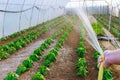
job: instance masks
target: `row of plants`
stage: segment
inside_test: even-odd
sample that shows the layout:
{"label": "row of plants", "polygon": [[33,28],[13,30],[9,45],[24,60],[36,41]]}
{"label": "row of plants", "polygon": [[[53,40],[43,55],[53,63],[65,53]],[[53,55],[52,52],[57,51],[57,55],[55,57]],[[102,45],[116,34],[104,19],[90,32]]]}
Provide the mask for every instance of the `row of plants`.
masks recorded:
{"label": "row of plants", "polygon": [[8,36],[0,38],[0,41],[5,41],[11,38],[14,38],[26,32],[28,32],[32,30],[37,29],[37,27],[44,26],[45,26],[49,23],[51,23],[57,20],[63,19],[63,17],[59,18],[61,17],[58,17],[54,19],[49,22],[44,22],[35,26],[30,27],[27,29],[22,30],[14,33]]}
{"label": "row of plants", "polygon": [[[108,68],[109,69],[104,69],[103,78],[103,80],[113,80],[112,71]],[[100,55],[100,53],[96,51],[97,52],[94,52],[93,56],[96,61],[96,69],[99,70],[97,64],[98,66],[98,59]]]}
{"label": "row of plants", "polygon": [[76,51],[76,52],[79,56],[80,57],[77,61],[75,65],[77,70],[77,75],[80,76],[84,77],[87,76],[88,71],[87,70],[87,63],[85,58],[84,58],[86,51],[84,44],[84,35],[81,35],[80,38],[80,42]]}
{"label": "row of plants", "polygon": [[68,29],[64,32],[62,36],[58,41],[52,50],[50,50],[46,56],[45,56],[43,61],[41,65],[37,70],[37,71],[31,78],[31,80],[45,80],[45,77],[44,76],[49,72],[47,72],[49,67],[51,66],[53,62],[55,62],[57,58],[56,57],[58,53],[58,52],[64,43],[65,41],[72,29],[72,27],[68,27],[70,28]]}
{"label": "row of plants", "polygon": [[0,60],[8,58],[9,56],[10,55],[21,49],[21,48],[26,46],[35,40],[42,34],[55,27],[64,21],[65,20],[62,20],[58,21],[54,21],[56,22],[48,26],[46,26],[40,29],[34,30],[30,32],[29,32],[25,35],[21,36],[21,37],[16,39],[16,40],[13,41],[8,43],[1,46],[0,47]]}
{"label": "row of plants", "polygon": [[[34,50],[36,51],[32,52],[34,53],[32,54],[21,63],[23,64],[20,64],[17,68],[16,72],[12,72],[8,73],[8,75],[3,79],[6,80],[18,80],[19,76],[23,73],[27,71],[33,66],[33,62],[37,61],[41,58],[40,57],[43,53],[45,49],[49,48],[50,44],[52,43],[54,39],[56,39],[57,36],[61,34],[60,33],[64,31],[64,30],[68,25],[68,23],[67,23],[62,26],[64,27],[62,27],[58,30],[54,33],[56,34],[54,34],[45,40],[41,45],[39,45],[41,46]],[[41,78],[40,80],[42,80]]]}
{"label": "row of plants", "polygon": [[[114,16],[111,17],[112,19],[111,18],[112,22],[113,22],[118,25],[119,24],[119,20],[118,17]],[[100,15],[101,17],[106,19],[109,20],[109,16],[111,15]]]}
{"label": "row of plants", "polygon": [[[105,17],[97,16],[100,20],[101,19],[104,23],[109,24],[109,19],[108,21]],[[120,30],[119,26],[114,23],[112,23],[110,24],[112,28],[114,28],[120,32]]]}
{"label": "row of plants", "polygon": [[[120,33],[119,29],[116,29],[116,28],[112,26],[110,29],[111,29],[110,32],[115,35],[118,39],[120,39],[120,35],[119,31]],[[100,17],[96,17],[97,20],[108,29],[109,29],[109,24],[106,22],[101,18]]]}
{"label": "row of plants", "polygon": [[97,35],[97,36],[101,36],[105,34],[104,30],[102,28],[101,24],[98,22],[94,23],[92,23],[92,26],[94,30]]}

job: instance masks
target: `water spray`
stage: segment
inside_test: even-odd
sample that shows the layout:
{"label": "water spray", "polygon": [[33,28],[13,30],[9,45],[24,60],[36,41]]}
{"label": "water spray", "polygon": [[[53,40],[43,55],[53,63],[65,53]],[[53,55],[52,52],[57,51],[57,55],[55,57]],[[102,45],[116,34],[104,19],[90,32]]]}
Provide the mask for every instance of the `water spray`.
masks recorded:
{"label": "water spray", "polygon": [[[92,45],[93,48],[101,54],[101,58],[102,56],[104,60],[104,56],[102,48],[101,48],[96,36],[96,35],[91,25],[87,15],[86,14],[82,8],[78,8],[80,9],[76,9],[75,13],[78,15],[84,26],[86,30],[87,31],[90,38],[86,40]],[[98,79],[98,80],[102,80],[103,78],[103,74],[104,66],[103,68],[104,64],[104,61],[103,61],[100,66],[99,68]]]}

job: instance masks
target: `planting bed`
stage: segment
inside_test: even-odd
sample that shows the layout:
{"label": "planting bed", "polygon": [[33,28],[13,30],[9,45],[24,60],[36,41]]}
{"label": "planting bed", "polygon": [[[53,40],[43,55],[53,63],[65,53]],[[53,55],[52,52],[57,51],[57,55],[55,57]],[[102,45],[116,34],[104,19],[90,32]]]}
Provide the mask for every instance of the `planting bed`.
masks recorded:
{"label": "planting bed", "polygon": [[[14,54],[10,54],[9,57],[5,58],[6,59],[1,59],[0,64],[0,80],[47,80],[97,80],[98,74],[98,69],[96,68],[96,64],[98,56],[93,54],[97,53],[88,42],[87,42],[82,34],[83,34],[81,31],[81,23],[76,16],[71,15],[67,15],[67,18],[73,22],[73,25],[71,24],[62,17],[57,18],[51,21],[56,21],[56,25],[55,23],[50,26],[45,28],[45,33],[43,28],[43,33],[41,33],[39,37],[39,35],[37,35],[37,38],[33,39],[30,43],[14,52]],[[112,69],[113,74],[107,74],[111,72],[109,70],[105,70],[104,76],[104,80],[114,80],[120,80],[116,78],[119,77],[119,72],[118,71],[113,69],[113,66]],[[101,25],[99,23],[95,23],[94,25],[93,23],[93,27],[96,32],[97,35],[105,35],[104,28],[102,29]],[[105,41],[100,41],[101,45],[105,48],[106,48],[107,42]],[[100,26],[99,29],[96,29],[97,26],[95,25],[99,25]],[[41,29],[42,27],[38,28],[36,29]],[[29,33],[28,31],[27,33],[23,33],[25,34]],[[7,50],[6,47],[4,51]],[[43,25],[47,24],[47,22],[44,24]],[[118,75],[115,75],[116,72]],[[35,32],[39,34],[37,31]],[[33,31],[35,29],[34,27]],[[21,37],[21,35],[18,36]],[[13,38],[16,39],[18,38]],[[112,75],[113,77],[110,76]]]}

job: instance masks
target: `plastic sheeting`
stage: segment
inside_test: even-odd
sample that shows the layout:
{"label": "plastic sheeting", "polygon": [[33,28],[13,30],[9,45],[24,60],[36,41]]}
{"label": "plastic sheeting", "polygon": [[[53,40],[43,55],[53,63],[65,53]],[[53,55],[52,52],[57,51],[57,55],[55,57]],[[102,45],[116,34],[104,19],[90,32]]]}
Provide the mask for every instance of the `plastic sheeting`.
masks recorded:
{"label": "plastic sheeting", "polygon": [[66,7],[64,7],[69,0],[0,0],[0,24],[1,22],[0,27],[0,37],[7,36],[13,33],[26,28],[36,25],[49,20],[56,17],[64,14],[64,8]]}

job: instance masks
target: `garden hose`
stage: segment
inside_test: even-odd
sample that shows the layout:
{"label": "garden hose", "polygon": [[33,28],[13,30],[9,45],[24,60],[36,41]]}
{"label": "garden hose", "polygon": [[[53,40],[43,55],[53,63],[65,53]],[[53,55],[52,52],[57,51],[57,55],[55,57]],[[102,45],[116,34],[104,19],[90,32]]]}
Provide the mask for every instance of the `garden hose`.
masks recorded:
{"label": "garden hose", "polygon": [[99,68],[98,79],[99,80],[103,80],[103,76],[104,64],[104,55],[102,53],[101,57],[103,57],[103,61],[100,66]]}

